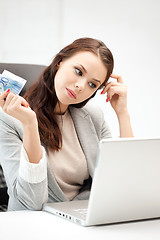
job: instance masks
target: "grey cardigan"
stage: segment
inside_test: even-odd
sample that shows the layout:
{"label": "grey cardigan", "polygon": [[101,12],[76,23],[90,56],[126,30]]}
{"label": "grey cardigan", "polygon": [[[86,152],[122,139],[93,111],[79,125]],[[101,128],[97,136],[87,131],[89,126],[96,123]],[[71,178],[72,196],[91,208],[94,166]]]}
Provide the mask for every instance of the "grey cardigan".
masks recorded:
{"label": "grey cardigan", "polygon": [[[41,210],[45,202],[49,202],[68,201],[68,200],[60,188],[55,179],[50,169],[49,164],[47,166],[47,179],[39,183],[33,184],[27,182],[22,179],[19,175],[19,171],[20,155],[23,137],[23,127],[22,123],[18,120],[14,118],[3,112],[3,111],[0,107],[0,163],[1,163],[8,188],[9,199],[8,210],[23,210],[27,209],[32,210]],[[71,116],[73,120],[79,141],[86,158],[88,166],[90,177],[87,181],[84,182],[84,185],[79,193],[74,200],[88,199],[91,185],[92,178],[94,173],[96,157],[99,143],[100,139],[111,137],[110,131],[107,125],[104,120],[103,112],[99,108],[94,106],[88,103],[86,106],[80,109],[70,107]]]}

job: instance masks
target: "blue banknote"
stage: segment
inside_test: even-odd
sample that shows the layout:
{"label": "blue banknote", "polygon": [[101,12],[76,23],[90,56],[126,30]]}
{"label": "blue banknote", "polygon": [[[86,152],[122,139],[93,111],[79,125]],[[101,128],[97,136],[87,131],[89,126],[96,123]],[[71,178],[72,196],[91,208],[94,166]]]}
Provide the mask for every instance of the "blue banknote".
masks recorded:
{"label": "blue banknote", "polygon": [[26,80],[14,74],[10,73],[10,72],[5,70],[1,75],[0,73],[0,93],[1,93],[6,90],[9,89],[11,90],[11,92],[17,95],[20,93],[26,82]]}

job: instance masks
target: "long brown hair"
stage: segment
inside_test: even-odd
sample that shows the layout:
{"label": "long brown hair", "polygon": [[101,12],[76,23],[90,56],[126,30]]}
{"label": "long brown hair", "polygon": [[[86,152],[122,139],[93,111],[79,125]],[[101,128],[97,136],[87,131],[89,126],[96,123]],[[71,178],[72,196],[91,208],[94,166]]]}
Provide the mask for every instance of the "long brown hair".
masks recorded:
{"label": "long brown hair", "polygon": [[[62,137],[61,132],[57,123],[56,116],[54,110],[58,101],[55,90],[54,85],[54,78],[56,73],[58,69],[58,66],[61,61],[66,59],[72,56],[76,53],[83,51],[87,51],[91,52],[100,57],[100,58],[106,67],[107,71],[107,75],[105,81],[100,87],[101,89],[109,78],[113,70],[114,60],[111,52],[102,41],[97,40],[92,38],[81,38],[76,40],[71,44],[65,47],[56,55],[51,64],[47,67],[45,69],[42,73],[39,78],[28,90],[23,97],[30,103],[31,108],[35,111],[38,121],[39,132],[41,141],[46,147],[55,150],[59,150],[62,145]],[[96,91],[90,98],[80,103],[72,105],[77,108],[83,107],[91,98],[95,96]]]}

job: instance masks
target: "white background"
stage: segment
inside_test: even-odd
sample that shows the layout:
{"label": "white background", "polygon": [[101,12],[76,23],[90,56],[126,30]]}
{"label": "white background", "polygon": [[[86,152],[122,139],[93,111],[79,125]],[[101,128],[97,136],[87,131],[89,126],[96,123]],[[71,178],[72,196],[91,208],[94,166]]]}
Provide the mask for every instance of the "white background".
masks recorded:
{"label": "white background", "polygon": [[[160,76],[159,72],[160,56],[160,0],[82,0],[78,1],[74,0],[0,0],[0,62],[13,62],[43,64],[49,64],[57,52],[66,45],[80,37],[92,37],[102,40],[110,49],[114,55],[115,63],[114,73],[121,74],[128,87],[128,104],[134,135],[138,137],[160,137],[160,99],[159,95],[160,87]],[[109,103],[105,104],[105,96],[101,96],[99,92],[93,101],[97,104],[104,110],[106,121],[107,119],[114,137],[119,135],[117,118]]]}

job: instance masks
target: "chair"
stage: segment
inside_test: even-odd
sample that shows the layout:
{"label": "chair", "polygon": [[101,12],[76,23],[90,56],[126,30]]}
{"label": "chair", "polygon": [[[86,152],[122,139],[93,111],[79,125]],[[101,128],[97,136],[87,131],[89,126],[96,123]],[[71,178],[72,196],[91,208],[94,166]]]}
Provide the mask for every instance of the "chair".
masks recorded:
{"label": "chair", "polygon": [[23,96],[26,91],[31,84],[36,80],[37,80],[38,76],[39,76],[46,66],[42,65],[30,64],[12,63],[0,63],[0,73],[4,72],[3,71],[3,70],[7,70],[27,80],[27,82],[21,92],[20,95]]}
{"label": "chair", "polygon": [[8,196],[7,192],[7,188],[5,180],[3,173],[2,167],[0,165],[0,212],[2,211],[6,211],[9,197]]}
{"label": "chair", "polygon": [[[3,71],[3,70],[7,70],[27,80],[27,82],[24,87],[20,94],[22,97],[26,91],[33,82],[38,79],[39,76],[46,66],[42,65],[29,64],[7,63],[0,63],[0,73],[4,72]],[[7,192],[7,188],[3,173],[3,171],[1,165],[0,166],[0,211],[6,211],[9,197],[8,196]]]}

